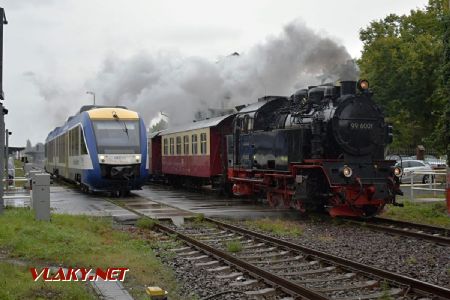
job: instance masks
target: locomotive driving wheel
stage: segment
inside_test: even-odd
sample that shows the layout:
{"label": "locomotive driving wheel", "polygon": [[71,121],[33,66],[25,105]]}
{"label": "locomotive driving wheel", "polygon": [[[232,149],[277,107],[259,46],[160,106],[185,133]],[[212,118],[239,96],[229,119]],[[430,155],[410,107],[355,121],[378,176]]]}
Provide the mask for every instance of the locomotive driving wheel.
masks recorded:
{"label": "locomotive driving wheel", "polygon": [[279,205],[281,198],[281,196],[275,193],[271,192],[267,192],[267,200],[270,206],[270,207],[275,208]]}

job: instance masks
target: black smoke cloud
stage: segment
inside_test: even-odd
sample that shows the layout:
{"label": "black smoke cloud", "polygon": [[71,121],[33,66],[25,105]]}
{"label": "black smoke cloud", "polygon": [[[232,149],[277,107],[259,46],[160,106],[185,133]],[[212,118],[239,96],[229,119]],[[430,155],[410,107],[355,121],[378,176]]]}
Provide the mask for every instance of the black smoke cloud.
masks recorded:
{"label": "black smoke cloud", "polygon": [[[140,112],[147,122],[158,116],[161,110],[169,116],[169,122],[174,125],[193,120],[196,112],[211,108],[232,108],[237,105],[254,102],[260,97],[266,95],[289,95],[299,88],[320,83],[324,80],[329,81],[355,79],[357,75],[357,69],[346,49],[329,38],[319,35],[299,21],[294,21],[284,27],[282,32],[277,36],[268,37],[265,41],[253,47],[246,53],[222,57],[217,61],[212,61],[199,57],[184,57],[178,54],[168,53],[161,53],[154,55],[142,52],[127,59],[111,56],[105,59],[102,67],[94,77],[87,81],[80,89],[96,91],[97,98],[101,104],[116,105],[124,105]],[[54,87],[41,87],[48,81],[38,80],[33,74],[34,82],[38,86],[42,96],[50,103],[54,102],[55,96],[61,96],[61,91]],[[80,107],[73,107],[74,111]]]}

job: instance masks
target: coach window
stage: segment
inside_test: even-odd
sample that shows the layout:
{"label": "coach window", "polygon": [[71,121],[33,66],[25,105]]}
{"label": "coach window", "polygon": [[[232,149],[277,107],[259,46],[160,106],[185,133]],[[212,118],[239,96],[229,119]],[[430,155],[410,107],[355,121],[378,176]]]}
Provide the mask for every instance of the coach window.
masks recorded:
{"label": "coach window", "polygon": [[182,154],[181,151],[182,149],[181,136],[177,136],[176,139],[176,153],[177,155],[181,155]]}
{"label": "coach window", "polygon": [[207,138],[206,133],[201,133],[200,137],[201,147],[201,154],[206,154],[207,152]]}
{"label": "coach window", "polygon": [[190,136],[186,135],[183,137],[184,149],[184,155],[189,155],[189,137]]}
{"label": "coach window", "polygon": [[164,138],[163,142],[164,150],[164,155],[167,155],[168,153],[168,142],[167,138]]}
{"label": "coach window", "polygon": [[192,138],[192,155],[196,155],[198,152],[198,145],[197,141],[198,137],[197,134],[193,134],[191,138]]}
{"label": "coach window", "polygon": [[171,138],[169,139],[170,143],[170,155],[174,155],[174,138]]}

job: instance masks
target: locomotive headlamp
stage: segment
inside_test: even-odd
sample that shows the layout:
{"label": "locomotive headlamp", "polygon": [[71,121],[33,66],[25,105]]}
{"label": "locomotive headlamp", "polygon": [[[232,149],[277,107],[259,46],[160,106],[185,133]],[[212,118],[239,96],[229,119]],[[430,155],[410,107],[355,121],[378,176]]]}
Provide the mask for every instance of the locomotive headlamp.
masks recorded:
{"label": "locomotive headlamp", "polygon": [[393,170],[393,174],[397,177],[398,177],[402,176],[403,172],[402,168],[400,167],[394,167]]}
{"label": "locomotive headlamp", "polygon": [[359,79],[358,86],[357,84],[359,90],[362,91],[368,90],[369,88],[369,82],[367,80],[363,79],[361,79],[360,81]]}
{"label": "locomotive headlamp", "polygon": [[135,156],[136,162],[139,162],[140,160],[140,156],[138,155]]}
{"label": "locomotive headlamp", "polygon": [[342,169],[341,167],[341,173],[344,177],[349,178],[352,176],[353,172],[352,170],[349,166],[345,165]]}
{"label": "locomotive headlamp", "polygon": [[105,160],[105,156],[104,155],[100,155],[99,157],[101,162],[104,162]]}

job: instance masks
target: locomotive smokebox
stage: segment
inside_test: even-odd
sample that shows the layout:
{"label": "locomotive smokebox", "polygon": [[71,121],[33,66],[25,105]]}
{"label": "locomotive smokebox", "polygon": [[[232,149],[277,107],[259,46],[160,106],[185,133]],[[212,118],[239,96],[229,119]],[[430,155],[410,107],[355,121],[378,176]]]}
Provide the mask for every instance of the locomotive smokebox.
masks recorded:
{"label": "locomotive smokebox", "polygon": [[356,81],[341,81],[341,96],[343,96],[349,94],[356,94]]}

